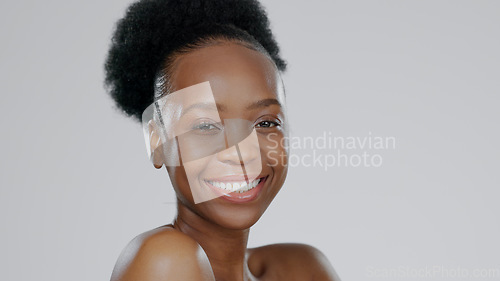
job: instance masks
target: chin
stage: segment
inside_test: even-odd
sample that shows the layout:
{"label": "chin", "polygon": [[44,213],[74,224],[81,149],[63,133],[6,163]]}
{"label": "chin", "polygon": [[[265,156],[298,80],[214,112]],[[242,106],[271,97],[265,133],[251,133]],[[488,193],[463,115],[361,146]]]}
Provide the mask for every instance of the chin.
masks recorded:
{"label": "chin", "polygon": [[[170,170],[171,174],[171,179],[174,179],[173,184],[180,202],[198,216],[208,222],[219,226],[226,229],[237,230],[242,230],[247,229],[254,225],[261,217],[267,209],[281,188],[284,179],[286,175],[286,171],[279,173],[277,177],[273,170],[267,170],[258,175],[251,177],[253,179],[248,186],[244,187],[239,183],[242,179],[235,177],[198,177],[199,188],[210,190],[219,195],[215,198],[201,203],[196,204],[190,186],[183,168],[174,171]],[[240,189],[235,191],[235,182]],[[228,189],[228,182],[230,184],[231,190]]]}
{"label": "chin", "polygon": [[[240,193],[233,193],[225,194],[214,199],[194,206],[206,219],[224,228],[238,230],[247,229],[254,225],[261,217],[269,206],[280,189],[282,185],[277,185],[273,181],[274,178],[272,173],[268,173],[255,178],[257,183],[252,188]],[[243,198],[238,198],[239,195]]]}
{"label": "chin", "polygon": [[219,204],[213,201],[224,200],[222,199],[218,198],[198,205],[203,208],[198,208],[206,219],[226,229],[239,230],[247,229],[254,225],[260,218],[263,214],[267,206],[234,204],[235,203],[225,204]]}

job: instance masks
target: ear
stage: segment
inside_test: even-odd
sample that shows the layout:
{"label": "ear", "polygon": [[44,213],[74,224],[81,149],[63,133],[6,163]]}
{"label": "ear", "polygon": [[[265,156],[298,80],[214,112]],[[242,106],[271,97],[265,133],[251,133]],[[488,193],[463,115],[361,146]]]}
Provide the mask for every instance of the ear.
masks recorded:
{"label": "ear", "polygon": [[148,121],[149,136],[151,153],[150,158],[155,168],[159,169],[163,166],[164,162],[163,155],[163,149],[161,143],[161,139],[159,133],[159,131],[153,120]]}

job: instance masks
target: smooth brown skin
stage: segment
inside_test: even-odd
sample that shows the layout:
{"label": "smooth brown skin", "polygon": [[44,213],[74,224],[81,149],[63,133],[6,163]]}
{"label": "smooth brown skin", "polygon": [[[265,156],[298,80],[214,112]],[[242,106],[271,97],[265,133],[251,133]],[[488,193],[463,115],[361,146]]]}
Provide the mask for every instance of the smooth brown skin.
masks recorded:
{"label": "smooth brown skin", "polygon": [[[301,280],[311,280],[334,281],[340,280],[324,255],[313,247],[301,244],[278,244],[248,249],[247,244],[250,227],[260,218],[280,189],[284,182],[287,172],[286,158],[277,165],[269,165],[276,160],[267,158],[270,151],[269,134],[274,133],[272,139],[279,142],[286,134],[282,127],[264,128],[258,126],[263,121],[279,120],[285,125],[285,114],[283,108],[275,104],[268,104],[248,110],[248,106],[262,100],[277,99],[284,107],[283,90],[279,73],[270,59],[261,53],[234,43],[222,42],[216,45],[202,48],[181,56],[176,60],[172,82],[174,91],[206,81],[210,82],[216,102],[226,110],[219,110],[220,119],[242,118],[255,122],[261,151],[262,170],[261,175],[269,176],[260,195],[256,200],[242,204],[231,203],[220,198],[198,204],[194,204],[183,167],[166,167],[177,195],[178,213],[173,225],[166,225],[141,234],[132,240],[119,257],[111,278],[112,281],[161,281],[165,280],[200,281]],[[232,150],[224,150],[217,155],[218,163],[210,166],[211,172],[227,169],[237,171],[241,166],[237,154]],[[287,153],[283,148],[273,149],[280,153]],[[161,163],[155,163],[156,168],[161,167]],[[206,171],[200,171],[201,178]]]}

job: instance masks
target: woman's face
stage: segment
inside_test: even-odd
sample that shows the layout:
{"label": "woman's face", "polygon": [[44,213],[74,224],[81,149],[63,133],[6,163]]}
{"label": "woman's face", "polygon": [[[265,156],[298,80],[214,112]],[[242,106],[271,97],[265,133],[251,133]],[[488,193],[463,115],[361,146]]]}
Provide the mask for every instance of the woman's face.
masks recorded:
{"label": "woman's face", "polygon": [[234,43],[225,43],[199,49],[183,55],[176,60],[171,78],[172,90],[176,91],[190,87],[195,90],[190,93],[179,92],[181,98],[176,104],[179,109],[179,118],[171,129],[177,138],[172,139],[176,144],[169,153],[178,154],[181,166],[166,166],[180,203],[205,219],[229,229],[242,229],[250,227],[260,218],[282,186],[287,173],[287,152],[282,145],[286,134],[284,95],[280,77],[274,64],[263,54]]}

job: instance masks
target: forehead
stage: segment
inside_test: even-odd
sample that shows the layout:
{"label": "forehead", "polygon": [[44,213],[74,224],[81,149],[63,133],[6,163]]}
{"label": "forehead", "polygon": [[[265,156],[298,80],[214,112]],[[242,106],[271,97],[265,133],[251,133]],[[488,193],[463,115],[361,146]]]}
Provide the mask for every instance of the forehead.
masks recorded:
{"label": "forehead", "polygon": [[198,49],[184,55],[177,59],[173,68],[171,80],[172,90],[176,91],[197,84],[204,82],[209,81],[212,88],[213,94],[217,102],[226,103],[250,103],[258,99],[273,98],[280,99],[282,89],[278,71],[270,59],[265,55],[259,52],[234,43],[225,43]]}

